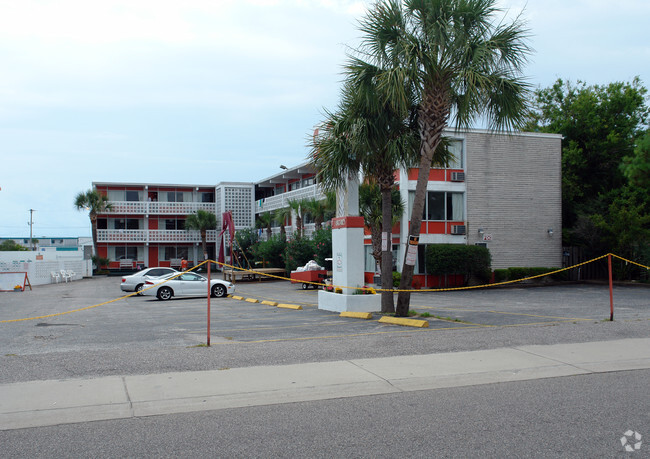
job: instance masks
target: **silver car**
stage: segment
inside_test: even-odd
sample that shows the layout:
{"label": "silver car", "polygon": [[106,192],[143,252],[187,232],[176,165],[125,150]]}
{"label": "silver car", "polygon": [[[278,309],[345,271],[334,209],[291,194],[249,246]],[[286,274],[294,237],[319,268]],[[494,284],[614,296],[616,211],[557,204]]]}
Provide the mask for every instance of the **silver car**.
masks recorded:
{"label": "silver car", "polygon": [[[172,279],[173,274],[155,278],[148,278],[145,282],[144,288],[141,292],[142,295],[155,296],[160,300],[168,300],[175,296],[205,296],[208,290],[207,285],[207,278],[192,272],[186,272]],[[234,292],[236,287],[232,283],[219,279],[211,279],[210,284],[211,297],[223,297]]]}
{"label": "silver car", "polygon": [[140,271],[131,275],[122,277],[120,289],[126,292],[140,292],[146,281],[145,276],[152,277],[157,277],[177,273],[178,271],[172,268],[164,267],[152,267]]}

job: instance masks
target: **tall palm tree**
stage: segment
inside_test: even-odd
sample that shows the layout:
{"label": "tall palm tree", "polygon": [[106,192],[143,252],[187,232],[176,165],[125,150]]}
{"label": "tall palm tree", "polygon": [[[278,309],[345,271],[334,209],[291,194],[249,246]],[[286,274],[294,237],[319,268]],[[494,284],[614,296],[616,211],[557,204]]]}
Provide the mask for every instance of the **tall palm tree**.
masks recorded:
{"label": "tall palm tree", "polygon": [[[382,198],[378,184],[374,183],[362,183],[359,188],[359,203],[360,213],[364,218],[364,223],[370,229],[373,250],[372,254],[379,266],[382,267],[383,262],[382,253],[383,209]],[[399,191],[393,187],[391,194],[391,210],[392,216],[391,227],[399,221],[404,211],[404,206]],[[390,268],[392,271],[392,260],[391,258]],[[391,241],[388,246],[392,246]],[[382,287],[387,287],[382,284]]]}
{"label": "tall palm tree", "polygon": [[[526,102],[530,87],[520,75],[530,50],[527,43],[528,33],[518,18],[509,23],[497,17],[496,0],[380,0],[360,23],[363,39],[357,55],[348,67],[350,74],[363,73],[368,66],[382,69],[381,89],[388,97],[387,102],[398,109],[415,110],[421,143],[420,150],[419,171],[410,223],[409,238],[419,238],[429,170],[444,129],[451,123],[460,129],[469,127],[481,115],[491,130],[517,129],[522,126],[527,109]],[[415,265],[407,264],[405,257],[399,290],[407,289],[411,284]],[[408,314],[410,296],[409,292],[399,292],[396,315],[404,316]]]}
{"label": "tall palm tree", "polygon": [[292,200],[288,201],[289,207],[295,215],[296,235],[297,238],[301,238],[303,234],[304,226],[303,222],[305,214],[309,205],[306,199],[302,199],[298,200]]}
{"label": "tall palm tree", "polygon": [[203,252],[204,256],[204,260],[208,260],[207,243],[207,230],[217,229],[217,220],[215,214],[201,209],[198,209],[195,213],[188,215],[185,221],[185,230],[196,230],[200,232]]}
{"label": "tall palm tree", "polygon": [[[385,103],[389,96],[383,93],[381,69],[367,65],[364,70],[355,72],[351,70],[343,88],[341,101],[337,113],[327,112],[328,118],[322,125],[314,139],[311,161],[317,171],[317,179],[327,191],[341,187],[348,176],[362,172],[365,177],[379,185],[382,199],[382,227],[390,231],[392,219],[392,201],[391,194],[395,181],[395,169],[416,164],[419,140],[408,109]],[[392,286],[392,251],[387,247],[382,253],[382,286]],[[392,291],[382,291],[381,312],[394,312],[394,301]]]}
{"label": "tall palm tree", "polygon": [[112,210],[112,205],[109,201],[107,196],[96,190],[91,189],[84,192],[79,192],[75,198],[74,205],[78,211],[84,210],[88,210],[91,224],[92,237],[95,255],[99,256],[97,248],[97,215],[108,210]]}

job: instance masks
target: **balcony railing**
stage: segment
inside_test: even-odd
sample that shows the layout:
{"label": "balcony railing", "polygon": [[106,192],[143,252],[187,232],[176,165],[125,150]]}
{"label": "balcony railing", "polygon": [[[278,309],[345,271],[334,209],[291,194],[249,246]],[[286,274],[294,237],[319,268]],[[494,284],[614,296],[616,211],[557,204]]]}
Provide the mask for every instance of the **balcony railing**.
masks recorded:
{"label": "balcony railing", "polygon": [[325,195],[319,185],[312,185],[300,189],[265,198],[261,200],[256,201],[255,212],[256,214],[268,211],[271,211],[289,206],[289,201],[314,198],[318,200],[324,199]]}
{"label": "balcony railing", "polygon": [[[109,243],[120,242],[151,243],[196,243],[201,242],[200,231],[170,230],[130,230],[98,229],[97,234],[98,242],[105,242]],[[216,230],[211,230],[207,232],[207,242],[216,242],[218,234]]]}
{"label": "balcony railing", "polygon": [[199,210],[204,210],[212,213],[216,213],[216,207],[215,203],[192,202],[159,202],[121,201],[109,201],[112,208],[105,212],[111,214],[136,214],[169,215],[185,215],[193,213]]}

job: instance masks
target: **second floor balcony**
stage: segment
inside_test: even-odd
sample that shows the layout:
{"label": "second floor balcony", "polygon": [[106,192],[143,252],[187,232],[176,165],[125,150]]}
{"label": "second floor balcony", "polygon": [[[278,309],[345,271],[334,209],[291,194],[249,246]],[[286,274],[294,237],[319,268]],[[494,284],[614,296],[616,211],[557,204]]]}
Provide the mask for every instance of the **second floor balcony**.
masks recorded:
{"label": "second floor balcony", "polygon": [[289,206],[289,201],[298,201],[304,199],[309,199],[313,198],[319,200],[325,199],[325,195],[319,185],[313,185],[265,198],[256,202],[255,211],[256,214],[275,210]]}
{"label": "second floor balcony", "polygon": [[120,214],[137,215],[141,214],[148,215],[185,215],[193,213],[199,210],[204,210],[216,214],[216,204],[211,202],[174,202],[152,201],[109,201],[112,208],[104,213],[109,214]]}
{"label": "second floor balcony", "polygon": [[[144,229],[132,230],[121,229],[117,230],[113,229],[98,229],[97,234],[98,242],[103,243],[128,242],[135,243],[197,243],[201,242],[200,231],[173,230],[148,230]],[[216,242],[218,234],[216,230],[207,231],[207,242],[213,243]]]}

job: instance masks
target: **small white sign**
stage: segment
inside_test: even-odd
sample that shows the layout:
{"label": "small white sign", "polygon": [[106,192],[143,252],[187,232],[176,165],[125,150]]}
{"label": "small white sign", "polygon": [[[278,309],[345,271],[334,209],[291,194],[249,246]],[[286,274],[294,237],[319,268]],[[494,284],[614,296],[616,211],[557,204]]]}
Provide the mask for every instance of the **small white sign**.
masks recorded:
{"label": "small white sign", "polygon": [[483,240],[484,242],[488,242],[492,240],[492,235],[490,234],[484,234],[483,236]]}
{"label": "small white sign", "polygon": [[407,265],[414,266],[416,262],[417,258],[418,246],[416,245],[411,245],[409,244],[408,246],[406,259],[405,262]]}
{"label": "small white sign", "polygon": [[387,232],[382,232],[382,251],[388,251],[388,238],[389,233]]}

